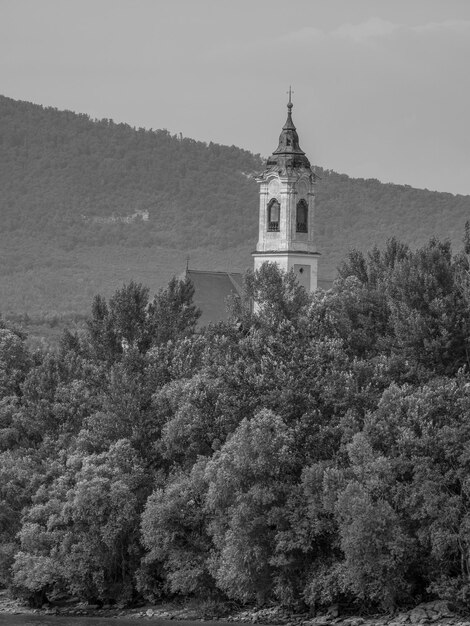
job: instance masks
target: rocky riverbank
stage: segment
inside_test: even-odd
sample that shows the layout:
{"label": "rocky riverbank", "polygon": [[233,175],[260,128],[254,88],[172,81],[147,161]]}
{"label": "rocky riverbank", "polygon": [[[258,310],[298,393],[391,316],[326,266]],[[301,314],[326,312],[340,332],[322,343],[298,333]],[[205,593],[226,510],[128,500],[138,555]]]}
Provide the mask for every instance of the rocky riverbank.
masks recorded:
{"label": "rocky riverbank", "polygon": [[68,603],[64,605],[46,605],[39,609],[32,609],[11,598],[4,592],[0,592],[0,614],[30,614],[102,617],[117,618],[121,617],[132,618],[146,622],[159,621],[209,621],[249,623],[286,626],[381,626],[431,625],[436,626],[470,626],[470,615],[462,615],[453,611],[447,602],[439,601],[424,603],[410,610],[386,615],[359,616],[341,615],[338,608],[334,605],[325,613],[313,617],[305,613],[293,613],[276,606],[267,608],[242,610],[231,612],[220,610],[216,611],[212,605],[179,606],[171,605],[146,606],[137,608],[126,608],[122,606],[101,606],[82,603]]}

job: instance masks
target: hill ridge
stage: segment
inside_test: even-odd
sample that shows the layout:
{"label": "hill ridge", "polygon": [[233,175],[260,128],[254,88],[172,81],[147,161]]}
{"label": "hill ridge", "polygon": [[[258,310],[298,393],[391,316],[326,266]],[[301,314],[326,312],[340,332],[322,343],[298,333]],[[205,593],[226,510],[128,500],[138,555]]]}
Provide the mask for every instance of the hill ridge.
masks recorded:
{"label": "hill ridge", "polygon": [[[201,269],[241,271],[251,266],[251,256],[258,234],[258,189],[253,175],[265,166],[260,156],[239,148],[170,134],[167,130],[136,128],[108,119],[92,120],[90,116],[0,96],[0,218],[2,222],[0,257],[0,283],[3,312],[84,311],[94,292],[109,293],[130,278],[144,281],[151,276],[151,289],[163,285],[171,275],[182,270],[188,252],[192,265]],[[418,247],[434,235],[460,246],[464,224],[470,213],[470,196],[426,190],[373,179],[356,179],[316,165],[321,181],[317,184],[316,229],[317,248],[321,254],[319,269],[321,277],[332,277],[339,262],[350,248],[369,249],[374,243],[380,246],[392,235]],[[133,214],[148,215],[148,219],[127,219]]]}

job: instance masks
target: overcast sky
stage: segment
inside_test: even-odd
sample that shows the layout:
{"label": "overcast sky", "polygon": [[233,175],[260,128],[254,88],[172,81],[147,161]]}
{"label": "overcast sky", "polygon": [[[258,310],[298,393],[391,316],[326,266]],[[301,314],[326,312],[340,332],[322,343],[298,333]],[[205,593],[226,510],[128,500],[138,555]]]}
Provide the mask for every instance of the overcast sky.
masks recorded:
{"label": "overcast sky", "polygon": [[267,157],[277,146],[278,135],[285,120],[286,91],[292,83],[295,121],[302,145],[312,163],[354,176],[470,195],[470,0],[0,0],[0,93],[9,97],[113,119],[148,128],[164,128],[196,139],[236,145]]}

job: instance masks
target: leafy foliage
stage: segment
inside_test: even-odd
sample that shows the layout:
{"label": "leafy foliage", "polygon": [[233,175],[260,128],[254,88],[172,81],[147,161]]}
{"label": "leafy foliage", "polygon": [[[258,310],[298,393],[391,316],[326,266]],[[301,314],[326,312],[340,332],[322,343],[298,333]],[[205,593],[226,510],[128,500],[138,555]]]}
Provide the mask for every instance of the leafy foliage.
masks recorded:
{"label": "leafy foliage", "polygon": [[337,602],[371,610],[389,610],[434,598],[449,599],[466,607],[470,604],[469,433],[470,388],[467,347],[470,300],[470,270],[465,250],[454,257],[449,244],[434,240],[415,251],[393,239],[381,250],[349,253],[332,290],[307,295],[294,279],[269,263],[246,277],[247,295],[255,301],[253,310],[244,302],[231,303],[237,320],[194,331],[198,313],[193,304],[191,284],[176,279],[150,299],[148,289],[134,281],[122,287],[110,298],[96,297],[85,329],[65,332],[56,351],[35,352],[28,348],[24,335],[4,324],[0,331],[0,528],[1,582],[36,604],[61,591],[98,603],[143,597],[154,600],[167,596],[230,598],[237,601],[317,607]]}

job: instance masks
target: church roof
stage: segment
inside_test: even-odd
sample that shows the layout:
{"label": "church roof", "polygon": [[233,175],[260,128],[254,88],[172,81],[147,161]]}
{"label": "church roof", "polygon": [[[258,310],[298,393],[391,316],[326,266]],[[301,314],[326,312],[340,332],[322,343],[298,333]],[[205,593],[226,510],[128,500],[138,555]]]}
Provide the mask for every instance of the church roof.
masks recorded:
{"label": "church roof", "polygon": [[[228,295],[238,295],[243,296],[243,274],[239,273],[218,271],[206,271],[187,269],[183,274],[183,278],[189,277],[194,287],[194,291],[193,302],[202,312],[201,316],[198,321],[198,326],[203,327],[209,324],[228,320],[228,315],[226,303]],[[319,278],[317,287],[326,291],[332,288],[333,284],[333,280]]]}
{"label": "church roof", "polygon": [[334,281],[333,279],[328,279],[320,278],[320,276],[317,280],[317,288],[321,289],[325,291],[332,289]]}
{"label": "church roof", "polygon": [[289,91],[289,101],[287,105],[288,113],[286,122],[283,127],[279,139],[279,144],[277,148],[267,160],[267,166],[268,170],[279,170],[283,173],[288,169],[294,168],[296,169],[300,168],[311,169],[310,163],[305,153],[300,147],[298,134],[292,119],[292,111],[293,105],[291,101],[291,96]]}
{"label": "church roof", "polygon": [[238,273],[215,271],[204,271],[188,269],[185,272],[185,277],[189,277],[194,287],[194,293],[193,302],[202,312],[198,322],[198,326],[204,326],[210,323],[215,323],[227,320],[228,316],[226,304],[227,297],[231,295],[242,295],[243,291],[243,275]]}

